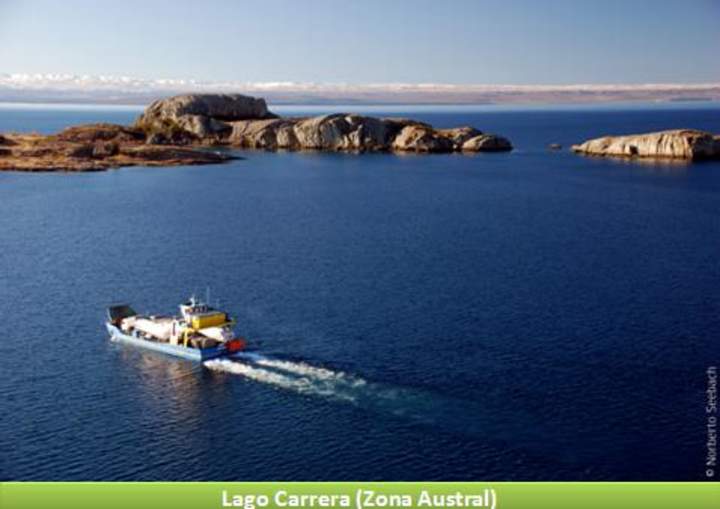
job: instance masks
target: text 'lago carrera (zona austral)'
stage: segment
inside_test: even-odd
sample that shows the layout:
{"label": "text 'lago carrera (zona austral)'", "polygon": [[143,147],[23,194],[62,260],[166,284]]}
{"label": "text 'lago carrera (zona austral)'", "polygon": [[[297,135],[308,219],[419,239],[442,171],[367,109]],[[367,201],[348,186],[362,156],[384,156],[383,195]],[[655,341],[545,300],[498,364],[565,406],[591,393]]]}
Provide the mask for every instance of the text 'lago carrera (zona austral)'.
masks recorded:
{"label": "text 'lago carrera (zona austral)'", "polygon": [[223,490],[221,496],[222,507],[239,507],[243,509],[257,509],[272,507],[313,509],[318,508],[324,509],[347,508],[361,509],[425,507],[430,508],[477,508],[496,509],[496,494],[494,489],[485,489],[472,493],[457,491],[450,493],[434,493],[429,490],[421,490],[417,493],[387,493],[365,488],[360,488],[351,493],[293,493],[286,490],[278,490],[271,494],[233,493]]}

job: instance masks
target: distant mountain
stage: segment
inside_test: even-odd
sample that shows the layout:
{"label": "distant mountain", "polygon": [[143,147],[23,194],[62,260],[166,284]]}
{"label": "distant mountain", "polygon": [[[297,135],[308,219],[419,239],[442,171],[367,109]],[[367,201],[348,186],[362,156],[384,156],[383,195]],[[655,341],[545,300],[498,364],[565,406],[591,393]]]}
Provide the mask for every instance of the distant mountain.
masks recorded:
{"label": "distant mountain", "polygon": [[576,103],[630,101],[692,101],[703,100],[720,101],[720,83],[696,84],[655,84],[605,85],[589,84],[567,85],[463,85],[441,84],[339,84],[321,83],[202,81],[179,79],[149,79],[115,76],[96,76],[65,74],[0,74],[0,102],[94,103],[109,104],[145,104],[160,97],[191,92],[235,92],[265,97],[272,104],[500,104],[523,103]]}

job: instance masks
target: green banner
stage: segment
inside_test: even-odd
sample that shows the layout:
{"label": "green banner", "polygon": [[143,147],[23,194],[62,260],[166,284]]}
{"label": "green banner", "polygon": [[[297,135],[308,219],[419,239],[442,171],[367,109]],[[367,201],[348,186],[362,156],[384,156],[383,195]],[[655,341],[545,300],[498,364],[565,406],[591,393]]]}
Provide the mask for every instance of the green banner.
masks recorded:
{"label": "green banner", "polygon": [[336,509],[461,508],[516,509],[520,508],[597,509],[651,508],[656,509],[720,509],[720,485],[715,483],[543,483],[522,482],[436,483],[312,483],[278,482],[243,483],[229,482],[153,483],[131,482],[126,483],[96,482],[63,483],[9,482],[0,484],[0,509],[139,509],[144,508],[205,509],[231,507],[246,509]]}

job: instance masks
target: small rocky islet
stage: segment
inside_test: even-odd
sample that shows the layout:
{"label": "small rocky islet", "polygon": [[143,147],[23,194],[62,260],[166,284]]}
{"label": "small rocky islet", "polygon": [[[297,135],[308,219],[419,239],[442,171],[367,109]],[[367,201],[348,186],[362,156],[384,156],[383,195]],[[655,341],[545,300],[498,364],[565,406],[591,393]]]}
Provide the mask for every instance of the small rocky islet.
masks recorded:
{"label": "small rocky islet", "polygon": [[[416,120],[401,118],[382,118],[342,113],[311,117],[280,117],[269,110],[264,99],[237,94],[192,94],[172,97],[156,101],[149,105],[133,125],[93,124],[71,127],[52,135],[28,134],[0,134],[0,170],[31,171],[96,171],[126,166],[163,166],[217,164],[236,158],[230,151],[214,150],[219,147],[271,150],[299,150],[365,152],[465,153],[510,151],[513,147],[508,139],[498,135],[484,133],[473,127],[441,129]],[[720,137],[709,133],[685,129],[636,135],[603,137],[572,146],[573,151],[582,155],[640,158],[666,158],[696,160],[720,158]],[[560,145],[552,144],[550,150],[560,150]]]}
{"label": "small rocky islet", "polygon": [[628,158],[668,159],[698,161],[703,160],[720,159],[720,136],[701,131],[689,129],[678,129],[650,133],[619,136],[608,136],[589,140],[581,144],[572,146],[573,151],[583,155]]}

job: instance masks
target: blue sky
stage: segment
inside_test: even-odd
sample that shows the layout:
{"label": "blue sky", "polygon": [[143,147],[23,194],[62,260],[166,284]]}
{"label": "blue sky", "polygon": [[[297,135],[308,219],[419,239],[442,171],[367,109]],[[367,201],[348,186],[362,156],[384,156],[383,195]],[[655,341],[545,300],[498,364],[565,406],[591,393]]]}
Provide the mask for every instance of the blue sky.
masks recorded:
{"label": "blue sky", "polygon": [[553,84],[596,83],[692,83],[720,81],[720,0],[656,1],[625,0],[583,1],[386,0],[342,1],[321,0],[207,1],[126,0],[109,2],[82,0],[0,0],[0,73],[61,73],[126,75],[145,78],[187,78],[205,80],[282,81],[366,83]]}

